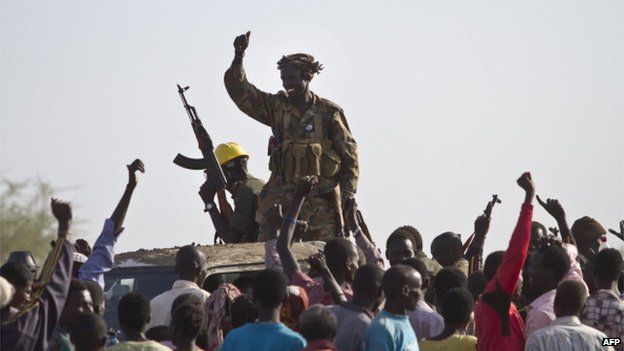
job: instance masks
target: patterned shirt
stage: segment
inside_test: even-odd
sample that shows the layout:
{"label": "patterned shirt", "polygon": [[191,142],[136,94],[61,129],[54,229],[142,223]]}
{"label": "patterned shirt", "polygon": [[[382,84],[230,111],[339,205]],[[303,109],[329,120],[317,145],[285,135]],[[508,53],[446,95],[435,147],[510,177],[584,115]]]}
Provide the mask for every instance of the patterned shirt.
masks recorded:
{"label": "patterned shirt", "polygon": [[[581,315],[581,319],[583,323],[604,332],[609,338],[624,338],[624,302],[613,290],[602,289],[595,292],[588,298],[585,309]],[[618,350],[624,350],[620,343]]]}
{"label": "patterned shirt", "polygon": [[553,351],[594,351],[613,350],[612,346],[602,346],[602,341],[607,335],[595,329],[582,324],[576,316],[565,316],[556,319],[547,327],[539,329],[529,336],[526,343],[525,351],[540,351],[544,350]]}

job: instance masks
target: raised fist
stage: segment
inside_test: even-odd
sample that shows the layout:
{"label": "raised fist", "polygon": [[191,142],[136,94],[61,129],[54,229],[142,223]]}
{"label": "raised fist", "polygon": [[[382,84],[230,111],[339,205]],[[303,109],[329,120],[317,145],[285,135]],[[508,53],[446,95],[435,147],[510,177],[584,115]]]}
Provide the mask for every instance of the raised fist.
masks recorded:
{"label": "raised fist", "polygon": [[129,179],[128,182],[129,185],[135,186],[137,183],[136,170],[140,171],[141,173],[145,173],[145,167],[143,163],[140,159],[136,159],[129,165],[127,165]]}
{"label": "raised fist", "polygon": [[235,48],[235,51],[236,55],[243,55],[248,46],[249,43],[250,31],[248,31],[244,34],[240,35],[236,37],[233,44]]}

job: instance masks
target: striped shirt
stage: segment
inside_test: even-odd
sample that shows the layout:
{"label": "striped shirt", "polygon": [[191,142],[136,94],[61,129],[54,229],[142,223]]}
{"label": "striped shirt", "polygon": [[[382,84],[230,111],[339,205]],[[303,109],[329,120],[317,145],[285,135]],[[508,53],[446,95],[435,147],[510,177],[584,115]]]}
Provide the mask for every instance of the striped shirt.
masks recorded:
{"label": "striped shirt", "polygon": [[544,350],[553,351],[592,351],[613,350],[611,346],[603,347],[601,342],[607,335],[591,327],[582,324],[577,316],[565,316],[556,319],[548,326],[540,329],[531,334],[526,342],[525,351],[540,351]]}

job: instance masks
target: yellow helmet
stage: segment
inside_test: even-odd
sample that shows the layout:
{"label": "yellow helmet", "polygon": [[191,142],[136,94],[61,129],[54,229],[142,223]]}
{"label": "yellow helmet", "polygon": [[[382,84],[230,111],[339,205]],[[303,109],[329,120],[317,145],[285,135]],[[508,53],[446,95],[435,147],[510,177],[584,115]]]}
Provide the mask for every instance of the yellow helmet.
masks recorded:
{"label": "yellow helmet", "polygon": [[245,157],[249,158],[249,154],[244,151],[240,145],[234,142],[230,142],[226,143],[220,144],[215,148],[215,155],[218,161],[221,166],[234,159],[241,157]]}

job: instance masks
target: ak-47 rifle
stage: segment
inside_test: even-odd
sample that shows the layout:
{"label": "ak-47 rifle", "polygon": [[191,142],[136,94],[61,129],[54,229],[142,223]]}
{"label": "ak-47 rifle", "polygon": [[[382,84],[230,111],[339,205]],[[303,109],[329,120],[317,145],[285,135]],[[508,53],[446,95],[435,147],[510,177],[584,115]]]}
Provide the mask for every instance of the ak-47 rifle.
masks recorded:
{"label": "ak-47 rifle", "polygon": [[[490,218],[491,216],[492,210],[495,204],[497,203],[501,203],[501,200],[497,197],[499,196],[495,194],[493,195],[492,196],[492,200],[488,202],[484,211],[483,212],[486,217]],[[474,232],[467,240],[464,244],[463,247],[463,252],[466,253],[466,251],[472,242],[474,238]]]}
{"label": "ak-47 rifle", "polygon": [[[227,221],[227,216],[231,211],[225,196],[225,190],[227,181],[221,167],[218,162],[214,153],[214,146],[210,137],[197,114],[195,107],[188,104],[184,92],[188,90],[188,86],[183,88],[179,85],[177,85],[179,95],[190,120],[192,128],[198,143],[198,145],[203,157],[195,159],[187,157],[178,153],[173,162],[180,167],[192,170],[204,170],[207,180],[212,182],[213,188],[217,190],[217,194],[219,202],[220,212]],[[217,238],[215,235],[215,243]]]}

